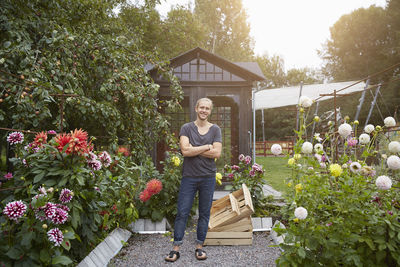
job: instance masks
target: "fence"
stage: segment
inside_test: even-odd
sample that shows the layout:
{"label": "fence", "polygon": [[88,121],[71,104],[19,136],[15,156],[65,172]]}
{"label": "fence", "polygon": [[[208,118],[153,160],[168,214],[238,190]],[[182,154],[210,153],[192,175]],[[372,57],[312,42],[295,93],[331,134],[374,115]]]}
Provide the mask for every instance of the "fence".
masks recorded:
{"label": "fence", "polygon": [[293,150],[293,141],[257,141],[256,144],[256,156],[264,156],[264,157],[273,155],[271,151],[271,147],[273,144],[277,144],[281,145],[283,154],[292,154]]}

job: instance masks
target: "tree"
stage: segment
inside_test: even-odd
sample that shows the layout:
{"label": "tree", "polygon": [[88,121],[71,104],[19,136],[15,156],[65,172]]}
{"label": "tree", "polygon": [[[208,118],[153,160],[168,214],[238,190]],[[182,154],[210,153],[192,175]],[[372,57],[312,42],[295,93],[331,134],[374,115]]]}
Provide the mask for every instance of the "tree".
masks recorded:
{"label": "tree", "polygon": [[[183,95],[181,88],[170,70],[152,53],[148,53],[141,48],[141,35],[136,31],[129,31],[123,21],[113,13],[113,8],[125,1],[59,1],[53,0],[40,2],[19,0],[20,1],[3,1],[0,16],[2,20],[1,27],[1,39],[4,40],[0,49],[1,81],[0,121],[2,125],[12,128],[40,131],[50,129],[60,130],[60,116],[64,117],[63,126],[64,131],[80,128],[87,130],[90,135],[98,136],[97,144],[123,144],[130,145],[135,162],[139,163],[146,158],[148,150],[160,138],[169,139],[167,118],[161,114],[157,97],[159,87],[151,78],[145,68],[146,64],[151,63],[158,69],[160,74],[171,81],[172,99],[163,103],[171,108],[178,108]],[[78,96],[66,98],[62,114],[59,105],[61,100],[54,95],[64,93]]]}
{"label": "tree", "polygon": [[258,64],[260,67],[267,81],[265,85],[266,86],[270,88],[274,88],[281,87],[287,84],[286,81],[286,76],[284,66],[284,59],[282,58],[278,55],[274,55],[270,57],[267,53],[265,53],[261,56],[256,56],[255,59]]}
{"label": "tree", "polygon": [[247,20],[247,15],[245,10],[243,9],[241,0],[196,0],[195,3],[194,13],[204,26],[207,32],[207,36],[205,49],[222,57],[232,61],[249,61],[253,55],[253,41],[250,35],[250,26]]}
{"label": "tree", "polygon": [[181,6],[176,6],[169,11],[166,19],[162,23],[163,39],[159,46],[160,53],[168,59],[169,59],[196,47],[205,47],[206,35],[205,29],[196,16],[194,16],[189,7]]}
{"label": "tree", "polygon": [[286,77],[286,81],[288,86],[294,86],[298,85],[302,82],[305,84],[323,83],[323,77],[315,70],[310,68],[304,67],[305,68],[301,68],[297,69],[295,68],[288,70]]}
{"label": "tree", "polygon": [[330,29],[331,37],[327,40],[319,54],[326,63],[323,68],[324,74],[332,77],[337,81],[362,78],[381,70],[390,65],[390,59],[387,54],[390,27],[388,27],[388,20],[384,8],[373,6],[366,9],[361,8],[341,17]]}

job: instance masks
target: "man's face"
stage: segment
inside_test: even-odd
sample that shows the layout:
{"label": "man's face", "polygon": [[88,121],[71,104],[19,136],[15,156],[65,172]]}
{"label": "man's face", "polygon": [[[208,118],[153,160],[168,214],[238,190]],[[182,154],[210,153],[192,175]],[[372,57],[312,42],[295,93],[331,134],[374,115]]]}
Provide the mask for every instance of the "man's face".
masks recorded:
{"label": "man's face", "polygon": [[195,110],[197,114],[197,118],[201,120],[207,120],[208,117],[211,113],[211,103],[208,101],[200,101],[198,105]]}

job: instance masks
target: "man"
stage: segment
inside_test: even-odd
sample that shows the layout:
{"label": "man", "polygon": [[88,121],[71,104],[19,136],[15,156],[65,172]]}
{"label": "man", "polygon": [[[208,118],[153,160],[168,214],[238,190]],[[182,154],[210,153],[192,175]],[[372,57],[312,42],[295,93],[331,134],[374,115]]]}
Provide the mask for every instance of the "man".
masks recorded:
{"label": "man", "polygon": [[197,116],[196,120],[183,125],[180,132],[180,148],[184,158],[183,165],[182,178],[178,198],[178,212],[175,220],[173,249],[165,259],[166,261],[173,262],[180,258],[179,249],[182,244],[187,221],[193,202],[196,192],[199,191],[199,216],[197,226],[197,236],[195,253],[195,257],[199,260],[204,260],[208,257],[202,248],[208,230],[208,226],[212,201],[215,185],[216,166],[215,159],[220,157],[222,145],[221,129],[216,125],[208,122],[208,118],[211,113],[213,105],[212,101],[207,98],[202,98],[197,101],[195,109]]}

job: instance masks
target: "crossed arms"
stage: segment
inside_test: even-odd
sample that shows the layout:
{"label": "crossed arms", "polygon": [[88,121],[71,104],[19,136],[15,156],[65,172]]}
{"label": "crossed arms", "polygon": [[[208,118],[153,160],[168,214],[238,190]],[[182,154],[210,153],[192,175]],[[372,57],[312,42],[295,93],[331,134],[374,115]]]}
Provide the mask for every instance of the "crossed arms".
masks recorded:
{"label": "crossed arms", "polygon": [[221,154],[222,147],[222,143],[218,142],[214,142],[213,144],[208,144],[200,146],[194,147],[190,144],[189,139],[187,136],[180,136],[180,148],[182,153],[184,157],[193,157],[199,155],[209,158],[219,158]]}

